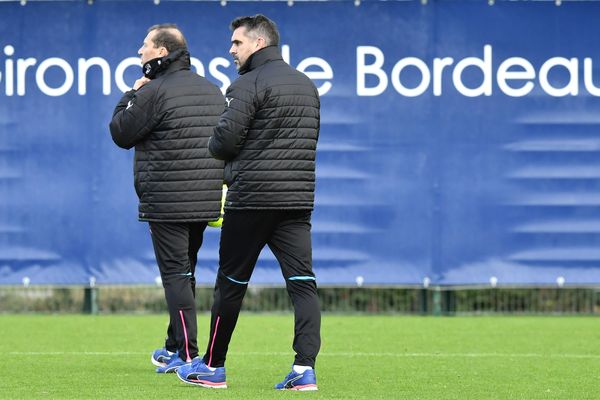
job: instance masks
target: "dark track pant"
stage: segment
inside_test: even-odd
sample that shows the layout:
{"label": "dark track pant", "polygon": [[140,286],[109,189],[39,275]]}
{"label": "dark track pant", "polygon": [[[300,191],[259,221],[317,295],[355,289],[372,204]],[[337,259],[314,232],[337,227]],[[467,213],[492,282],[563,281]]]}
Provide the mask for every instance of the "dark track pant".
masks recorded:
{"label": "dark track pant", "polygon": [[229,343],[237,321],[247,286],[261,250],[267,244],[279,262],[295,312],[295,331],[293,348],[296,353],[294,364],[314,367],[316,357],[320,348],[320,308],[315,277],[312,270],[311,220],[311,212],[307,210],[260,210],[236,211],[226,210],[221,232],[220,247],[220,265],[216,280],[209,341],[203,361],[210,367],[219,367],[224,366]]}
{"label": "dark track pant", "polygon": [[150,222],[149,224],[156,258],[159,268],[170,318],[165,345],[166,349],[173,352],[179,351],[180,358],[190,360],[198,355],[197,340],[197,325],[195,301],[195,269],[197,261],[197,254],[202,244],[204,231],[207,227],[207,222],[195,223],[164,223]]}

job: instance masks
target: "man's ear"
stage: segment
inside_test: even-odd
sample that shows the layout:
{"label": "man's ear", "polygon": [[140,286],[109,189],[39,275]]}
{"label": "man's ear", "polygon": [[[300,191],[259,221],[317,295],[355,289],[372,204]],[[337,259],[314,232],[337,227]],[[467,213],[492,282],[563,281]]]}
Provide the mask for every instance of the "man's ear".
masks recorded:
{"label": "man's ear", "polygon": [[265,47],[266,47],[266,40],[261,36],[259,36],[256,41],[256,47],[257,49],[261,49]]}

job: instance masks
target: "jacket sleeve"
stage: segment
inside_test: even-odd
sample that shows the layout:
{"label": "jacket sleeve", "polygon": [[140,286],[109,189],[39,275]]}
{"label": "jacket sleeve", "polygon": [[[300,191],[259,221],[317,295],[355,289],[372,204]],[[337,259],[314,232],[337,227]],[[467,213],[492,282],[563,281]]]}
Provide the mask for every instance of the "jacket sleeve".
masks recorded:
{"label": "jacket sleeve", "polygon": [[248,130],[254,117],[256,106],[256,97],[253,91],[241,87],[241,85],[234,83],[228,89],[226,93],[226,107],[221,117],[217,126],[213,129],[213,134],[209,140],[208,149],[211,155],[216,159],[228,161],[234,159],[240,152],[244,144]]}
{"label": "jacket sleeve", "polygon": [[125,93],[114,110],[112,119],[109,125],[112,138],[115,143],[122,148],[129,149],[133,147],[147,136],[151,132],[158,122],[158,116],[155,111],[155,102],[156,92],[155,88],[144,86],[137,91],[131,90]]}

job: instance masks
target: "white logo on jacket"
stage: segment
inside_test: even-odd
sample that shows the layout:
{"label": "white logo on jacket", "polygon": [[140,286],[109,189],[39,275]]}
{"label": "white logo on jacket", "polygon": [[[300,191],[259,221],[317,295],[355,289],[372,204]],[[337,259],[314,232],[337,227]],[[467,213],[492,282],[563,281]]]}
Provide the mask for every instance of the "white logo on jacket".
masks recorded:
{"label": "white logo on jacket", "polygon": [[228,108],[229,107],[231,102],[233,99],[233,98],[226,97],[225,99],[227,103]]}

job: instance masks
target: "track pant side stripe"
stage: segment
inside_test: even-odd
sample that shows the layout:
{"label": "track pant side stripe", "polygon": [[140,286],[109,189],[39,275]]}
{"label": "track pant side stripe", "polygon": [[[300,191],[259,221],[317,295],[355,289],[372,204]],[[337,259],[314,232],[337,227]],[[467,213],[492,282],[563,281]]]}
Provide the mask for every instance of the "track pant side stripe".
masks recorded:
{"label": "track pant side stripe", "polygon": [[187,362],[191,362],[191,358],[189,353],[188,342],[188,336],[184,318],[183,311],[181,310],[179,310],[180,315],[183,328],[184,335],[185,339],[186,361]]}
{"label": "track pant side stripe", "polygon": [[215,328],[211,344],[209,355],[208,367],[211,367],[212,356],[214,344],[216,337],[220,320],[220,316],[218,316],[216,321]]}

